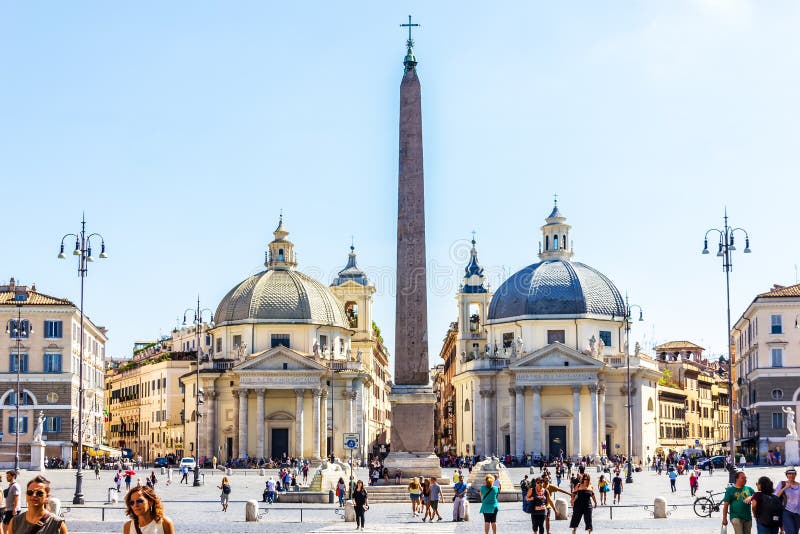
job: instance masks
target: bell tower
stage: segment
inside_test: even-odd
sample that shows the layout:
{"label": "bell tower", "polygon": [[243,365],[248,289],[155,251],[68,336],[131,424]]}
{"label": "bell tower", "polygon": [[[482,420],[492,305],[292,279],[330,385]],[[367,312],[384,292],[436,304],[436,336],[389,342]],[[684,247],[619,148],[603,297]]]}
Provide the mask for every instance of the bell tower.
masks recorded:
{"label": "bell tower", "polygon": [[287,239],[289,233],[285,228],[283,222],[282,214],[281,213],[278,226],[273,233],[274,239],[268,246],[268,250],[265,256],[265,267],[276,270],[294,270],[297,265],[296,257],[293,248],[293,243]]}
{"label": "bell tower", "polygon": [[458,348],[459,354],[464,354],[467,360],[477,358],[482,349],[486,345],[488,333],[485,324],[491,299],[491,293],[486,289],[485,282],[484,269],[479,265],[474,231],[470,253],[470,261],[466,267],[462,285],[456,297],[459,311],[458,320]]}

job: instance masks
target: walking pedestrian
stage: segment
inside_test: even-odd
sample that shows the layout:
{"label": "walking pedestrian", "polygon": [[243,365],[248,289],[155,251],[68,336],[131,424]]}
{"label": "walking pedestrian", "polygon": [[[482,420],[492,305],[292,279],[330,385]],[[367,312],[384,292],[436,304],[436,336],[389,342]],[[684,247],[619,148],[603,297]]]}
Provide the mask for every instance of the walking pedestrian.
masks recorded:
{"label": "walking pedestrian", "polygon": [[221,484],[217,487],[221,490],[220,497],[223,512],[227,512],[231,490],[231,486],[228,478],[225,475],[222,479]]}
{"label": "walking pedestrian", "polygon": [[494,485],[495,478],[491,475],[485,476],[485,484],[480,488],[481,500],[481,506],[480,511],[484,516],[484,534],[488,534],[490,526],[492,530],[493,534],[497,533],[497,525],[496,523],[499,506],[498,498],[499,492],[499,488]]}
{"label": "walking pedestrian", "polygon": [[422,488],[421,493],[421,508],[422,518],[423,522],[425,522],[430,512],[430,504],[429,495],[430,481],[423,478],[421,485]]}
{"label": "walking pedestrian", "polygon": [[691,473],[689,479],[691,496],[695,496],[699,485],[699,473],[697,469],[693,469]]}
{"label": "walking pedestrian", "polygon": [[795,467],[789,467],[785,472],[787,480],[781,482],[775,495],[785,500],[784,510],[782,520],[784,530],[786,534],[797,534],[800,530],[800,483],[796,482],[797,474]]}
{"label": "walking pedestrian", "polygon": [[783,512],[784,507],[779,497],[774,494],[774,488],[772,480],[769,477],[763,476],[757,480],[757,491],[750,498],[745,500],[745,502],[750,502],[752,516],[755,520],[758,534],[778,534],[781,529]]}
{"label": "walking pedestrian", "polygon": [[174,534],[174,526],[172,521],[164,515],[163,505],[153,489],[146,486],[137,486],[128,492],[126,496],[126,515],[132,519],[123,525],[123,534]]}
{"label": "walking pedestrian", "polygon": [[344,480],[341,476],[337,483],[336,495],[338,499],[339,507],[344,507],[344,501],[347,490]]}
{"label": "walking pedestrian", "polygon": [[621,495],[623,491],[623,480],[619,472],[617,471],[614,478],[612,479],[613,499],[613,504],[619,504],[621,500]]}
{"label": "walking pedestrian", "polygon": [[441,488],[437,481],[436,477],[431,477],[429,489],[429,505],[430,509],[429,518],[432,523],[435,514],[438,517],[437,521],[441,521],[442,517],[438,510],[438,506],[441,494]]}
{"label": "walking pedestrian", "polygon": [[572,496],[573,515],[569,525],[572,530],[572,534],[576,534],[576,530],[579,525],[582,517],[585,524],[586,532],[592,532],[593,528],[592,519],[592,511],[597,505],[595,494],[591,482],[590,476],[584,473],[581,478],[580,482],[575,486]]}
{"label": "walking pedestrian", "polygon": [[181,471],[182,479],[181,477],[180,483],[184,483],[185,482],[188,486],[188,467],[184,465],[184,466],[181,467]]}
{"label": "walking pedestrian", "polygon": [[600,505],[607,505],[607,494],[609,491],[609,485],[607,480],[606,482],[604,475],[601,475],[598,483],[598,487],[600,494]]}
{"label": "walking pedestrian", "polygon": [[412,516],[416,517],[420,507],[420,496],[422,488],[418,481],[416,477],[414,477],[409,484],[408,489],[411,502],[412,512]]}
{"label": "walking pedestrian", "polygon": [[96,480],[100,480],[100,467],[99,462],[96,462],[94,466],[94,471],[96,476]]}
{"label": "walking pedestrian", "polygon": [[130,471],[126,471],[124,479],[126,487],[126,491],[129,491],[130,489],[131,484],[132,476]]}
{"label": "walking pedestrian", "polygon": [[674,467],[670,466],[668,472],[668,476],[670,481],[670,485],[671,491],[673,493],[677,491],[676,488],[677,473]]}
{"label": "walking pedestrian", "polygon": [[4,490],[5,498],[5,510],[2,522],[3,526],[7,528],[13,518],[19,514],[21,509],[21,488],[17,480],[17,470],[8,470],[6,473],[6,480],[9,484],[8,488]]}
{"label": "walking pedestrian", "polygon": [[460,479],[455,483],[454,488],[453,517],[453,522],[459,522],[464,521],[466,510],[466,497],[467,485]]}
{"label": "walking pedestrian", "polygon": [[551,497],[559,492],[563,493],[571,497],[571,493],[557,486],[550,484],[550,480],[548,476],[542,476],[543,484],[543,488],[548,491],[550,498],[546,515],[545,523],[547,534],[550,534],[550,527],[551,511],[555,515],[555,507]]}
{"label": "walking pedestrian", "polygon": [[6,530],[7,534],[24,534],[28,533],[47,534],[68,534],[66,524],[63,519],[49,512],[46,508],[50,491],[50,481],[44,477],[39,475],[27,483],[27,508],[26,512],[15,516]]}
{"label": "walking pedestrian", "polygon": [[752,522],[752,516],[749,500],[746,504],[744,500],[753,495],[753,489],[745,485],[747,480],[746,474],[741,471],[737,473],[734,486],[729,486],[726,490],[723,499],[722,525],[727,526],[729,517],[734,529],[735,534],[751,534]]}
{"label": "walking pedestrian", "polygon": [[541,478],[535,479],[533,487],[529,488],[525,499],[531,503],[531,508],[532,530],[533,534],[545,534],[545,521],[547,517],[549,509],[553,504],[548,491],[545,487],[545,481]]}
{"label": "walking pedestrian", "polygon": [[363,481],[358,480],[354,491],[352,497],[354,501],[354,507],[356,522],[356,529],[364,530],[365,516],[365,512],[369,509],[368,500],[368,494],[363,485]]}

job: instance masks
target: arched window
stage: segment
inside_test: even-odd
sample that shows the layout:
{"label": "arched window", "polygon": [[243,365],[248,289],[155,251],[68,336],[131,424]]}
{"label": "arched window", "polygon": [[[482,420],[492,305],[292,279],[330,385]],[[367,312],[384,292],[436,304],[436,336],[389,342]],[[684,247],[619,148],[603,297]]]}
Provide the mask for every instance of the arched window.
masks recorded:
{"label": "arched window", "polygon": [[350,328],[358,328],[358,304],[353,301],[348,301],[345,305],[345,310],[348,320]]}
{"label": "arched window", "polygon": [[566,235],[562,235],[562,248],[566,250],[567,248],[567,244]]}
{"label": "arched window", "polygon": [[558,250],[559,246],[559,239],[558,235],[555,235],[553,240],[553,244],[554,250]]}
{"label": "arched window", "polygon": [[279,249],[278,254],[278,261],[284,261],[284,253],[283,249]]}
{"label": "arched window", "polygon": [[654,406],[652,397],[648,399],[647,410],[650,411],[654,411]]}
{"label": "arched window", "polygon": [[545,250],[548,251],[550,250],[549,240],[549,236],[545,236]]}

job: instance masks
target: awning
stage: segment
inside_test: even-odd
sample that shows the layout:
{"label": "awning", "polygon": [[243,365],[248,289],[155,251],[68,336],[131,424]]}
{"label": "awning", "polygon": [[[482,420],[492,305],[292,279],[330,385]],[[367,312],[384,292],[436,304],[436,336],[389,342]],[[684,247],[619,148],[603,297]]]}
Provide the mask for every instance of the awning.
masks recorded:
{"label": "awning", "polygon": [[84,448],[90,456],[106,456],[114,458],[120,458],[123,452],[119,449],[117,449],[103,445],[98,445],[84,444]]}

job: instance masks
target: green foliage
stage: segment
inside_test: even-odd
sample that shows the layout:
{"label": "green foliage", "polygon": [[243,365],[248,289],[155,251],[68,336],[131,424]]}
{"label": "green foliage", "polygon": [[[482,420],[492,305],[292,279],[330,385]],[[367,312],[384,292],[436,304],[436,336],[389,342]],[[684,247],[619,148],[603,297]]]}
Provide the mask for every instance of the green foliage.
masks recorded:
{"label": "green foliage", "polygon": [[376,324],[374,320],[372,322],[372,328],[373,332],[380,343],[384,343],[384,340],[381,334],[381,331],[377,324]]}
{"label": "green foliage", "polygon": [[660,378],[657,384],[664,386],[676,388],[679,386],[671,381],[671,373],[668,369],[664,369],[661,380]]}

